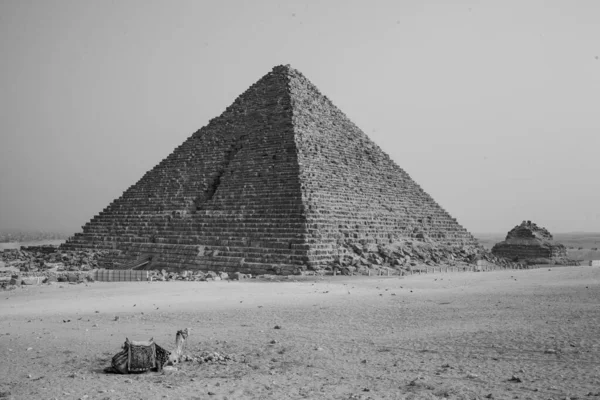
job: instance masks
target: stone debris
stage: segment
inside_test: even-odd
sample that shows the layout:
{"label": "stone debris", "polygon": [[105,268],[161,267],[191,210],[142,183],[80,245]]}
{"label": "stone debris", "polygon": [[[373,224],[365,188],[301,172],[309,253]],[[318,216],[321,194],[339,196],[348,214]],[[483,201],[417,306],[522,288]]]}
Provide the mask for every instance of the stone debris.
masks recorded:
{"label": "stone debris", "polygon": [[343,244],[343,254],[335,259],[324,268],[325,273],[332,270],[343,275],[406,275],[414,272],[431,271],[431,267],[438,267],[437,272],[446,271],[443,267],[450,268],[447,271],[466,271],[481,263],[502,268],[526,268],[525,264],[514,263],[505,258],[494,255],[478,245],[462,245],[458,246],[446,245],[425,239],[418,240],[403,240],[388,244],[367,244],[361,245],[349,242]]}
{"label": "stone debris", "polygon": [[104,258],[108,252],[91,250],[79,251],[64,251],[55,246],[32,246],[19,249],[6,249],[0,252],[0,260],[5,266],[0,271],[0,288],[7,289],[12,286],[29,285],[38,285],[44,283],[60,282],[81,283],[93,281],[92,272],[94,268],[105,267],[113,267],[112,263],[106,262]]}
{"label": "stone debris", "polygon": [[186,281],[208,281],[231,280],[249,279],[253,276],[250,274],[233,273],[231,277],[226,272],[222,272],[191,270],[187,270],[172,272],[168,272],[164,269],[160,271],[154,270],[149,272],[151,281],[171,281],[175,280]]}
{"label": "stone debris", "polygon": [[186,361],[193,361],[197,362],[201,364],[206,363],[216,363],[225,364],[228,362],[236,362],[238,357],[234,355],[223,354],[216,352],[204,351],[197,355],[193,357],[187,356]]}
{"label": "stone debris", "polygon": [[[255,275],[241,272],[207,271],[181,269],[176,271],[163,269],[143,271],[147,273],[149,281],[215,281],[256,279],[267,280],[280,280],[291,279],[295,276],[348,275],[394,276],[428,272],[451,272],[477,270],[477,266],[483,262],[494,267],[503,268],[528,268],[525,263],[515,263],[486,251],[481,246],[473,245],[449,246],[425,239],[400,240],[390,244],[383,244],[343,242],[340,245],[340,255],[314,270],[296,269],[294,275],[285,276],[272,274]],[[80,283],[93,282],[96,268],[101,267],[114,268],[113,264],[105,262],[106,251],[89,250],[83,251],[71,251],[51,246],[44,246],[43,252],[36,248],[0,251],[0,259],[6,266],[0,272],[0,288],[11,289],[24,285],[51,284],[57,282]]]}
{"label": "stone debris", "polygon": [[98,268],[109,268],[114,265],[104,259],[112,252],[85,249],[77,251],[61,250],[57,246],[47,245],[45,246],[38,246],[22,247],[19,249],[6,249],[0,252],[0,261],[9,266],[17,267],[21,272],[47,270],[82,271],[87,271]]}

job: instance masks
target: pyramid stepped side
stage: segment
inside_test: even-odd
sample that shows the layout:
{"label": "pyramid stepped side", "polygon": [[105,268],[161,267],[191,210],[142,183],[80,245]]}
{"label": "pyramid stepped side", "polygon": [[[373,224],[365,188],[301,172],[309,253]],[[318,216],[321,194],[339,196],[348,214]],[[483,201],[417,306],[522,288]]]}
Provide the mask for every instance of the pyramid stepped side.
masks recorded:
{"label": "pyramid stepped side", "polygon": [[287,71],[285,67],[277,67],[238,97],[225,112],[193,135],[120,197],[83,227],[83,232],[75,235],[62,247],[71,249],[80,248],[119,249],[123,254],[114,261],[127,263],[146,255],[154,256],[150,268],[225,270],[258,273],[274,272],[292,273],[297,266],[307,261],[306,236],[306,223],[300,189],[299,172],[292,123]]}
{"label": "pyramid stepped side", "polygon": [[[86,248],[115,249],[127,243],[155,243],[163,230],[170,228],[170,222],[179,215],[188,212],[201,187],[204,176],[210,176],[210,171],[204,169],[202,164],[196,161],[197,140],[192,136],[174,150],[171,154],[143,176],[138,182],[129,188],[117,199],[85,225],[82,232],[69,239],[63,246],[67,248]],[[179,168],[182,164],[186,168]]]}
{"label": "pyramid stepped side", "polygon": [[324,96],[298,71],[290,70],[290,88],[294,113],[294,123],[300,168],[301,186],[307,210],[307,220],[311,250],[309,256],[311,265],[319,265],[331,260],[342,242],[380,243],[385,244],[404,238],[427,238],[446,245],[476,244],[476,240],[441,207],[373,142]]}
{"label": "pyramid stepped side", "polygon": [[535,224],[530,221],[524,221],[509,231],[504,241],[495,244],[491,250],[493,254],[514,260],[522,260],[544,258],[562,258],[567,257],[567,250],[565,246],[554,241],[551,233],[546,229]]}

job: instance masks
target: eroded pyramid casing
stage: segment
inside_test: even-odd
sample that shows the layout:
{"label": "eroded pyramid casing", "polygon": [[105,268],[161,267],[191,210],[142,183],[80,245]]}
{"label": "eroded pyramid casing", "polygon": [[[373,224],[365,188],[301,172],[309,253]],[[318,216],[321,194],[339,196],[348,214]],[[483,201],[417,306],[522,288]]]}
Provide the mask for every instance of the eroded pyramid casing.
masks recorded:
{"label": "eroded pyramid casing", "polygon": [[278,66],[250,87],[220,116],[198,131],[83,227],[83,231],[68,240],[63,246],[70,249],[91,248],[121,250],[115,261],[124,264],[143,258],[149,259],[151,268],[219,270],[252,273],[294,273],[299,269],[323,266],[345,250],[340,244],[349,242],[388,243],[404,238],[427,239],[447,245],[475,244],[475,239],[428,195],[399,167],[299,72],[286,66]]}
{"label": "eroded pyramid casing", "polygon": [[567,252],[565,246],[554,241],[553,237],[548,230],[535,224],[530,221],[524,221],[519,225],[515,226],[507,235],[504,241],[495,244],[492,249],[493,254],[513,260],[522,260],[548,258],[563,258],[567,257]]}

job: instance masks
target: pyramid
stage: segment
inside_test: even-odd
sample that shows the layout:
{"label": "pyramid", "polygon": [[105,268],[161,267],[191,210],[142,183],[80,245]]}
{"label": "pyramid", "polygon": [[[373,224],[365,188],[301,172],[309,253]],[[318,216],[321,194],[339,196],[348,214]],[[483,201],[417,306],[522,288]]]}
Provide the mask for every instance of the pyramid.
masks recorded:
{"label": "pyramid", "polygon": [[146,259],[152,269],[191,269],[261,274],[266,273],[292,274],[302,270],[323,267],[344,252],[344,243],[384,244],[403,239],[426,240],[449,246],[476,245],[476,240],[426,193],[373,142],[298,71],[287,66],[277,66],[243,93],[223,113],[196,132],[89,222],[63,245],[63,249],[112,249],[114,264],[122,266]]}
{"label": "pyramid", "polygon": [[524,221],[519,225],[515,226],[507,235],[504,241],[495,244],[491,251],[495,255],[513,260],[522,260],[546,258],[550,259],[567,257],[567,251],[565,246],[554,241],[552,234],[546,229],[530,221]]}

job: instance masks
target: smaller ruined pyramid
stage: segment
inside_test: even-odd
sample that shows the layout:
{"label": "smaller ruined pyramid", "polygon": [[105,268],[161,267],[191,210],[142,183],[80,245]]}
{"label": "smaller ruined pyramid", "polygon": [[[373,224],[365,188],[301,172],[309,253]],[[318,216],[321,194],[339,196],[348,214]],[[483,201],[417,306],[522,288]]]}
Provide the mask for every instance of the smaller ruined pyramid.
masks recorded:
{"label": "smaller ruined pyramid", "polygon": [[300,270],[323,267],[344,252],[344,246],[352,243],[369,244],[387,244],[402,239],[428,240],[446,246],[476,245],[476,240],[426,193],[374,143],[299,72],[287,66],[277,66],[243,93],[220,115],[195,133],[88,223],[62,246],[66,249],[116,249],[113,261],[121,266],[142,259],[149,261],[148,268],[191,269],[251,273],[295,273]]}
{"label": "smaller ruined pyramid", "polygon": [[520,261],[534,259],[546,259],[563,258],[567,257],[566,246],[555,242],[553,237],[548,230],[530,221],[524,221],[519,225],[515,226],[507,235],[505,240],[494,245],[492,249],[493,254],[516,261]]}

